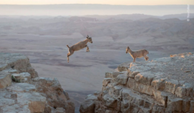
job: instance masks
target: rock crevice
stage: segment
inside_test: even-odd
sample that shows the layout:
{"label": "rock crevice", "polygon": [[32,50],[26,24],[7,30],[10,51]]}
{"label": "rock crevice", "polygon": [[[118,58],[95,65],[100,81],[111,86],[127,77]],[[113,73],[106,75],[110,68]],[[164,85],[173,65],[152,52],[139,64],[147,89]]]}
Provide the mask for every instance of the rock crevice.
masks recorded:
{"label": "rock crevice", "polygon": [[[194,53],[184,53],[182,54],[172,55],[169,57],[159,58],[152,61],[145,62],[127,63],[122,64],[117,68],[117,72],[106,73],[103,82],[102,91],[97,94],[89,95],[83,103],[80,108],[80,113],[194,113],[193,105],[194,93],[194,82],[193,84],[194,76]],[[89,105],[93,105],[89,107]],[[93,97],[93,99],[90,98]]]}
{"label": "rock crevice", "polygon": [[57,79],[53,79],[41,77],[39,77],[36,71],[32,68],[30,63],[28,57],[24,56],[20,54],[0,53],[0,112],[3,113],[9,113],[7,112],[14,113],[74,113],[74,105],[69,98],[67,92],[64,91],[61,86],[58,80]]}

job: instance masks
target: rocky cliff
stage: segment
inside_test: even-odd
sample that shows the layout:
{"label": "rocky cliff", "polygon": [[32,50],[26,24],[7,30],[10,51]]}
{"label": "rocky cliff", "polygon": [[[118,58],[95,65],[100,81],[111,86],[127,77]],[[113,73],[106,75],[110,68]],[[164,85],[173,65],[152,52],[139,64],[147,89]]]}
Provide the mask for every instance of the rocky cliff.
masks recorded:
{"label": "rocky cliff", "polygon": [[27,57],[19,54],[1,53],[0,54],[0,113],[74,113],[74,105],[70,100],[68,96],[68,93],[63,90],[58,80],[54,79],[39,77],[37,73],[31,66]]}
{"label": "rocky cliff", "polygon": [[169,57],[159,58],[155,60],[146,62],[126,63],[122,64],[116,69],[117,71],[109,73],[106,73],[103,82],[102,90],[101,92],[89,95],[87,97],[80,107],[80,112],[83,113],[194,113],[194,53],[185,53],[183,54],[172,55]]}

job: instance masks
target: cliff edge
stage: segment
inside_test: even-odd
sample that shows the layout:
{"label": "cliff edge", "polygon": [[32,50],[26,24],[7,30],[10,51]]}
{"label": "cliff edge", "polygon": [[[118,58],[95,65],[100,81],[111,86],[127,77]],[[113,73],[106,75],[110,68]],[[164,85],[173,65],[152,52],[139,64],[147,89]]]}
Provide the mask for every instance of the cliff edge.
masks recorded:
{"label": "cliff edge", "polygon": [[28,57],[24,56],[20,54],[4,53],[0,53],[0,113],[54,113],[74,113],[74,105],[71,101],[68,96],[68,93],[63,90],[58,80],[57,79],[53,79],[41,77],[38,77],[38,75],[36,71],[32,68],[30,63]]}
{"label": "cliff edge", "polygon": [[171,55],[170,57],[159,58],[155,60],[145,62],[125,63],[118,66],[117,71],[105,74],[105,77],[102,84],[103,84],[101,92],[89,95],[87,97],[80,107],[80,112],[83,113],[194,113],[194,53],[184,53],[182,54]]}

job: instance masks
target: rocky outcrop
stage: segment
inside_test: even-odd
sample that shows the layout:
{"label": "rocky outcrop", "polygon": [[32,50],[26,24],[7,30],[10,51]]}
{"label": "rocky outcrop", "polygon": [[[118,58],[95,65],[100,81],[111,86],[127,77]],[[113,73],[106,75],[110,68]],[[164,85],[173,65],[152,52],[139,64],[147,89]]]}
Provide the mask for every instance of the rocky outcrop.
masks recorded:
{"label": "rocky outcrop", "polygon": [[25,56],[18,54],[0,53],[0,113],[54,113],[74,113],[74,105],[70,100],[67,93],[62,89],[60,84],[58,80],[57,79],[53,79],[41,77],[38,77],[38,75],[36,71],[32,68],[29,62],[29,59]]}
{"label": "rocky outcrop", "polygon": [[152,61],[145,62],[127,63],[118,67],[117,72],[106,73],[103,82],[102,91],[98,93],[92,95],[88,95],[86,99],[82,104],[80,108],[80,113],[194,113],[194,68],[194,53],[185,53],[183,54],[171,55],[170,57],[166,57],[157,59]]}

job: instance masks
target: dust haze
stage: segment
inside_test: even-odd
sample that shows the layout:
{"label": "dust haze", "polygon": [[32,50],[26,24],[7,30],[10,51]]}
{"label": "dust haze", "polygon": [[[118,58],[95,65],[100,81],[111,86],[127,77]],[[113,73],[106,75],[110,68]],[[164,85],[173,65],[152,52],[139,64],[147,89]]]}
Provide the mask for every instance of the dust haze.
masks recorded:
{"label": "dust haze", "polygon": [[[158,7],[154,6],[150,7],[146,6],[142,7],[138,6],[129,7],[125,6],[118,6],[94,5],[93,7],[89,5],[61,5],[37,6],[26,7],[28,6],[1,5],[0,10],[0,52],[22,53],[28,56],[32,65],[41,77],[57,78],[60,82],[63,88],[68,91],[69,95],[76,105],[76,110],[87,94],[92,93],[96,91],[100,91],[105,72],[113,71],[119,64],[133,60],[130,55],[125,53],[126,46],[129,46],[132,50],[147,49],[149,52],[149,60],[160,57],[168,56],[172,54],[191,51],[190,52],[194,51],[194,22],[193,5],[191,8],[190,21],[187,20],[186,6],[162,6]],[[90,52],[86,52],[86,48],[73,54],[70,58],[70,63],[67,63],[67,57],[68,49],[66,45],[72,46],[74,44],[85,39],[87,35],[92,36],[93,44],[89,43]],[[143,58],[135,60],[144,62]],[[153,8],[160,10],[160,12],[154,11]],[[141,12],[146,8],[146,12]]]}
{"label": "dust haze", "polygon": [[[187,11],[187,4],[185,5],[150,5],[146,6],[142,5],[113,5],[95,4],[63,4],[59,5],[0,5],[0,14],[3,15],[25,15],[32,16],[30,15],[43,16],[75,16],[94,15],[110,15],[129,14],[138,14],[155,15],[159,16],[171,14],[177,14],[186,13]],[[193,13],[194,13],[194,5],[190,5],[190,12]]]}

